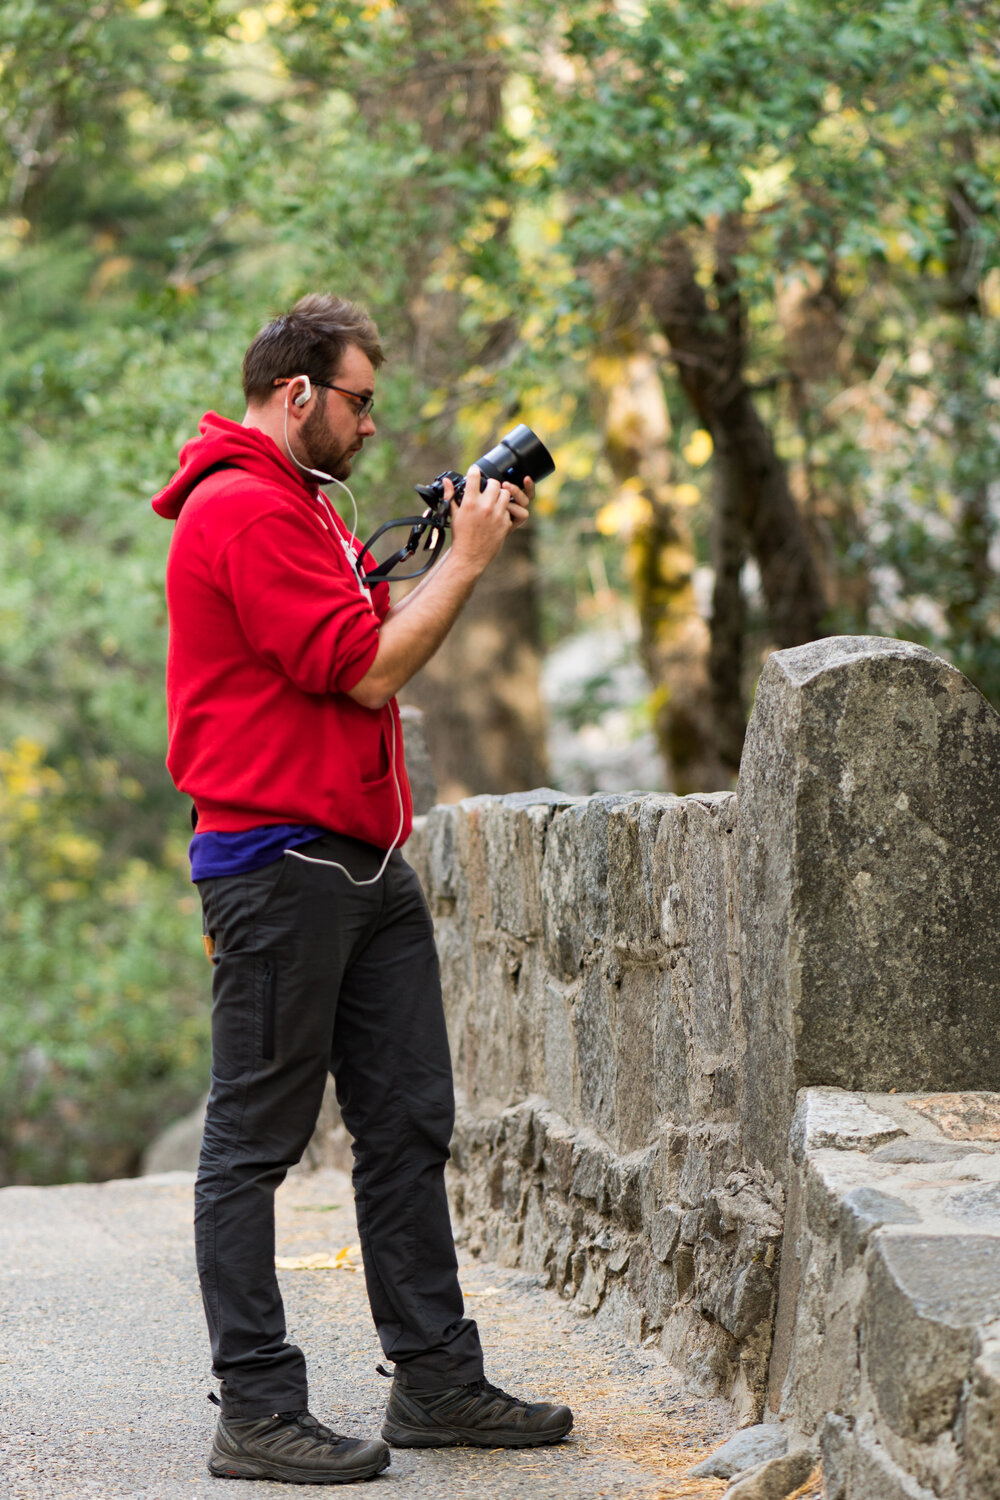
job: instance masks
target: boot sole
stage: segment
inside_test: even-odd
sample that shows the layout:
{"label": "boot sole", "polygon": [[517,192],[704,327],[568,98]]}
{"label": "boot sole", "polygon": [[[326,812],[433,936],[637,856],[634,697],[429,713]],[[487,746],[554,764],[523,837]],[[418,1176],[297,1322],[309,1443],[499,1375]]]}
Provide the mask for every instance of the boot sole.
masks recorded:
{"label": "boot sole", "polygon": [[256,1479],[301,1484],[330,1484],[354,1482],[375,1477],[390,1466],[391,1456],[387,1454],[376,1462],[371,1461],[338,1474],[311,1474],[298,1468],[284,1466],[247,1457],[209,1457],[207,1468],[213,1477],[252,1480]]}
{"label": "boot sole", "polygon": [[411,1428],[384,1421],[380,1434],[385,1442],[396,1448],[417,1448],[459,1446],[469,1446],[487,1448],[524,1448],[552,1445],[563,1440],[572,1428],[572,1419],[564,1429],[547,1433],[514,1434],[504,1429],[481,1429]]}

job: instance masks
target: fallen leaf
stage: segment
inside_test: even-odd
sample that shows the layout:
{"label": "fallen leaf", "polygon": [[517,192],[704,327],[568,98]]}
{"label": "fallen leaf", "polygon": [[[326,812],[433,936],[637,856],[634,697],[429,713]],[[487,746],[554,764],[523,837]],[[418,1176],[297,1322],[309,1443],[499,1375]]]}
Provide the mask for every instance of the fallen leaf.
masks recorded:
{"label": "fallen leaf", "polygon": [[360,1247],[356,1245],[349,1245],[334,1253],[318,1252],[308,1256],[288,1257],[275,1257],[275,1267],[280,1270],[330,1270],[337,1269],[357,1272],[358,1266],[351,1261]]}

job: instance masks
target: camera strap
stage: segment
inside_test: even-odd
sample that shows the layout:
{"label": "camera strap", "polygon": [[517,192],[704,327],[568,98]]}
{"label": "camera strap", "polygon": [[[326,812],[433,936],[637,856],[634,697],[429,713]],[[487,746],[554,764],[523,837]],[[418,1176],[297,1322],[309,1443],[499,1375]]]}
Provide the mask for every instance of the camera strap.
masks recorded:
{"label": "camera strap", "polygon": [[[423,547],[432,554],[426,565],[415,573],[403,575],[403,579],[414,578],[429,570],[442,554],[446,528],[449,523],[449,518],[438,513],[428,515],[405,517],[385,523],[366,541],[358,554],[358,567],[359,575],[367,586],[387,580],[392,570],[412,556],[416,551],[425,532],[429,533]],[[411,528],[409,537],[404,545],[381,563],[368,570],[362,569],[362,560],[381,536],[390,530],[407,526]]]}

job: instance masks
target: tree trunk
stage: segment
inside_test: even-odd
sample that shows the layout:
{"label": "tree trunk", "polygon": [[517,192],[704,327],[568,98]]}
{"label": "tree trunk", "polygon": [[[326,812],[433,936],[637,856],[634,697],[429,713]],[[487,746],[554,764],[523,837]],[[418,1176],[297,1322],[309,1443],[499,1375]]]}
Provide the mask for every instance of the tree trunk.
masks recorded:
{"label": "tree trunk", "polygon": [[668,340],[681,384],[699,420],[713,437],[715,474],[714,559],[716,574],[710,665],[717,716],[717,748],[727,764],[733,765],[745,722],[739,669],[746,624],[737,580],[743,555],[748,549],[757,560],[774,644],[785,648],[820,637],[826,608],[820,575],[811,551],[807,529],[791,491],[786,471],[744,379],[746,336],[734,261],[739,244],[740,224],[726,220],[717,234],[714,309],[697,279],[690,249],[679,236],[667,245],[659,270],[650,278],[649,297],[655,319]]}
{"label": "tree trunk", "polygon": [[645,504],[645,516],[634,526],[628,552],[628,569],[638,612],[643,660],[654,691],[654,725],[671,789],[679,793],[724,789],[732,777],[715,752],[708,670],[709,631],[697,611],[692,583],[695,561],[690,533],[683,510],[674,501],[669,447],[670,421],[657,364],[635,331],[623,330],[612,337],[594,366],[607,457],[618,484],[634,488]]}

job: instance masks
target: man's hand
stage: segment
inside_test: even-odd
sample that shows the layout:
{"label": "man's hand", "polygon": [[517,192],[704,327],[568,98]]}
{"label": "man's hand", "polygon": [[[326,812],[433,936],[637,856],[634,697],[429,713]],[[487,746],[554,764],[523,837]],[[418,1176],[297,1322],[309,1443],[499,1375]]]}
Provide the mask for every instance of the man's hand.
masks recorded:
{"label": "man's hand", "polygon": [[[448,554],[420,586],[391,609],[380,627],[378,652],[370,669],[348,695],[368,708],[380,708],[420,669],[439,647],[483,571],[501,549],[508,533],[527,522],[534,485],[528,478],[524,489],[489,478],[484,485],[479,469],[474,465],[468,472],[462,504],[451,508],[452,544]],[[445,478],[445,495],[451,502],[453,485]]]}
{"label": "man's hand", "polygon": [[[478,467],[474,466],[468,471],[463,499],[460,505],[451,506],[452,548],[458,561],[480,573],[499,552],[509,532],[528,520],[528,509],[534,486],[530,479],[526,480],[527,492],[508,482],[501,483],[494,478],[484,480]],[[451,500],[452,488],[450,481],[444,480],[446,497]]]}

